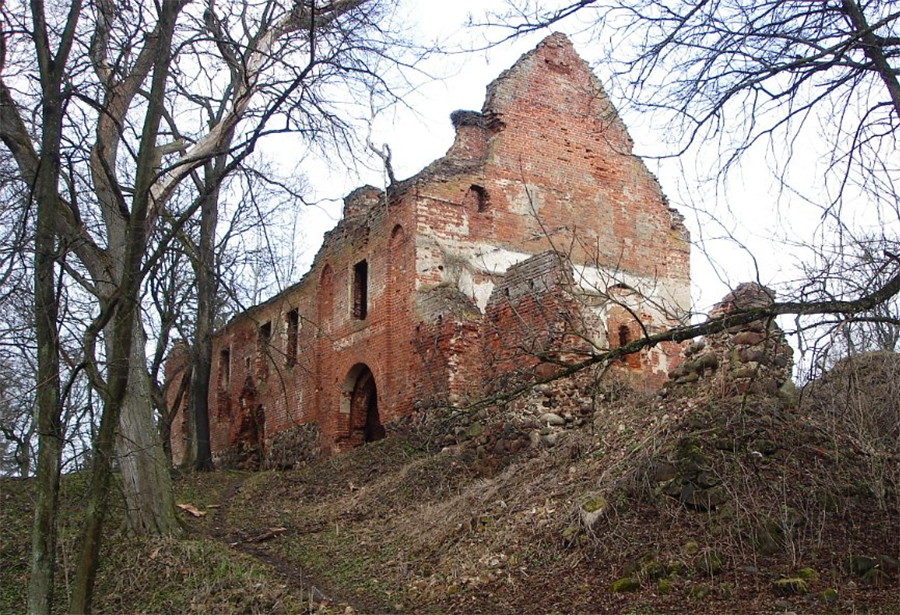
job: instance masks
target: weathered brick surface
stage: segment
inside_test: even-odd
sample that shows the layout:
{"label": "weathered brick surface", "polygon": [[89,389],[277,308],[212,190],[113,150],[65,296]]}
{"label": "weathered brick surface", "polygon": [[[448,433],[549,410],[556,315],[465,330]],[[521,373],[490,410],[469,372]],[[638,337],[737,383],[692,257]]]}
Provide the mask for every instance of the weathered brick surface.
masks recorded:
{"label": "weathered brick surface", "polygon": [[[371,430],[362,414],[375,410],[386,429],[415,410],[466,403],[509,386],[551,373],[555,362],[575,360],[585,352],[613,347],[676,321],[689,308],[689,242],[680,216],[668,207],[657,181],[631,152],[630,138],[599,83],[565,37],[553,34],[490,85],[482,112],[460,111],[451,116],[458,136],[446,155],[410,179],[391,186],[386,193],[366,186],[346,197],[343,220],[327,236],[310,272],[294,287],[236,317],[216,338],[210,403],[212,446],[219,456],[232,449],[257,449],[260,463],[291,465],[282,434],[302,426],[321,435],[316,453],[331,454],[360,443]],[[664,345],[619,365],[660,383],[678,359],[678,346]],[[184,452],[183,430],[175,428],[172,445],[176,462]],[[310,455],[298,450],[297,460]]]}

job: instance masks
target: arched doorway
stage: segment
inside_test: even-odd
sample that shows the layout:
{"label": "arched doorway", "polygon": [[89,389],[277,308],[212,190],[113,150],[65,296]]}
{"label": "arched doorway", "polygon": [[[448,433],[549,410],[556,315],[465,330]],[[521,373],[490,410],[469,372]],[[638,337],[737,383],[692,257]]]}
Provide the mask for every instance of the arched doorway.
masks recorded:
{"label": "arched doorway", "polygon": [[386,434],[379,415],[377,390],[374,376],[366,364],[356,364],[348,373],[342,392],[342,410],[349,414],[347,442],[350,446],[354,446],[383,439]]}

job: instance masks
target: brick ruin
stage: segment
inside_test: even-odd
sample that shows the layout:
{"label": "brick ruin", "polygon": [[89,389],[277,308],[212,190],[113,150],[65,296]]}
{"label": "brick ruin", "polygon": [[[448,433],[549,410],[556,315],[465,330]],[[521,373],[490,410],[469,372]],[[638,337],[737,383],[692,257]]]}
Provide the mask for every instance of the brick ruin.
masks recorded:
{"label": "brick ruin", "polygon": [[[774,396],[787,388],[792,390],[793,351],[783,331],[773,319],[760,319],[749,323],[730,327],[722,332],[705,336],[686,346],[682,352],[683,360],[670,372],[667,387],[691,386],[694,391],[711,393],[719,397],[747,394]],[[775,291],[754,282],[740,284],[710,311],[710,318],[720,317],[734,312],[769,307],[775,301]]]}
{"label": "brick ruin", "polygon": [[[215,338],[209,403],[212,451],[218,464],[284,466],[338,452],[388,435],[400,420],[415,412],[441,412],[552,374],[561,365],[593,351],[612,348],[680,321],[689,308],[689,238],[680,215],[669,207],[655,178],[632,152],[631,139],[596,78],[565,36],[554,33],[490,84],[482,111],[457,111],[451,116],[457,135],[447,154],[411,178],[380,190],[366,185],[346,197],[341,221],[327,234],[310,270],[299,283],[235,317]],[[663,344],[622,361],[619,367],[660,385],[679,360],[680,345]],[[181,408],[172,428],[173,461],[182,461],[188,429]],[[180,377],[178,354],[166,365],[169,379]]]}

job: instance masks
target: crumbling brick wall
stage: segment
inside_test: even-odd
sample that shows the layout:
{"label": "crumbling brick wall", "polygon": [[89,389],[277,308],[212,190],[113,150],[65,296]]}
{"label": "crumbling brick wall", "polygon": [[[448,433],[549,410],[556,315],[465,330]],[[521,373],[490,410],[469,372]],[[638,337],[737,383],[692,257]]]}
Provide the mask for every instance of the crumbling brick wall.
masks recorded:
{"label": "crumbling brick wall", "polygon": [[[360,442],[360,426],[369,424],[360,412],[377,413],[378,427],[387,428],[417,409],[465,405],[506,384],[521,383],[557,361],[574,360],[580,350],[614,347],[627,337],[652,332],[679,321],[689,308],[689,239],[680,216],[669,208],[657,182],[631,150],[631,139],[596,78],[563,35],[551,35],[489,86],[483,110],[453,113],[456,138],[446,155],[413,177],[382,190],[364,186],[346,197],[342,221],[328,233],[309,273],[298,284],[236,317],[216,336],[210,399],[212,448],[219,457],[234,449],[261,465],[291,465],[287,432],[304,426],[321,439],[317,448],[298,443],[297,461],[316,453],[331,454]],[[676,364],[678,348],[666,344],[620,366],[659,381]]]}
{"label": "crumbling brick wall", "polygon": [[[558,252],[569,263],[580,304],[591,308],[601,322],[595,336],[598,348],[619,346],[622,330],[632,339],[678,323],[689,308],[689,241],[681,217],[668,206],[655,179],[631,152],[632,142],[599,83],[563,35],[552,35],[489,86],[482,112],[466,111],[453,114],[458,137],[446,156],[421,172],[408,186],[416,191],[418,219],[417,260],[420,287],[447,285],[458,289],[483,311],[509,269],[539,253]],[[678,346],[667,344],[625,362],[631,369],[646,371],[653,382],[662,383],[678,358]]]}
{"label": "crumbling brick wall", "polygon": [[501,280],[494,288],[487,305],[481,330],[482,348],[482,377],[486,391],[494,395],[537,379],[549,377],[556,372],[561,364],[584,360],[592,348],[587,336],[598,330],[596,323],[584,320],[591,316],[575,295],[570,262],[564,255],[550,251],[530,258],[509,268]]}

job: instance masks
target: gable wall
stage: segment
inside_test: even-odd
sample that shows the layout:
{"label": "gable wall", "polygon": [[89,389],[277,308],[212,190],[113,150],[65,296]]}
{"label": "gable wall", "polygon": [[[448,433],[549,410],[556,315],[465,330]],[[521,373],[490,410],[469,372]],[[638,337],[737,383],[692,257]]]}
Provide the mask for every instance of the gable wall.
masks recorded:
{"label": "gable wall", "polygon": [[[573,270],[574,281],[593,320],[609,324],[610,331],[625,326],[635,336],[670,325],[686,314],[690,307],[689,238],[680,216],[670,209],[655,178],[631,151],[631,139],[593,74],[565,38],[554,34],[490,85],[482,114],[467,112],[455,142],[443,163],[426,169],[417,184],[417,286],[421,292],[443,284],[457,289],[484,313],[496,286],[510,267],[549,250],[562,253]],[[633,366],[651,372],[660,383],[677,358],[678,348],[665,346],[650,352]],[[610,339],[603,330],[591,333],[599,348],[617,346],[618,339]],[[476,209],[470,197],[473,185],[486,194],[484,210]],[[628,294],[609,291],[616,286],[634,290]],[[510,332],[523,324],[509,320]]]}

